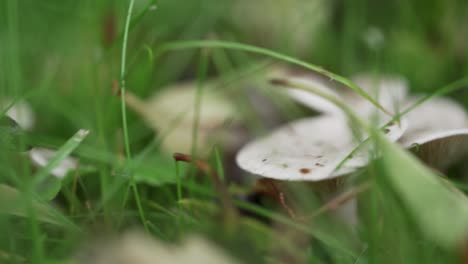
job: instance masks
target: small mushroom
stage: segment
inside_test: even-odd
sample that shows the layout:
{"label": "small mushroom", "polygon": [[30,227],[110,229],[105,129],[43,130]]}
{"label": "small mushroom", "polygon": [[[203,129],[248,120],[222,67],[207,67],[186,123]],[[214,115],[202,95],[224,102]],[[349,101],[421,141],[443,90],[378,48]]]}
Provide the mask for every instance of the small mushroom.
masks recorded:
{"label": "small mushroom", "polygon": [[[16,102],[7,110],[6,115],[13,119],[17,123],[25,130],[31,130],[35,123],[35,116],[33,111],[29,104],[25,100],[21,100]],[[0,101],[0,111],[2,111],[13,103],[13,101],[9,99],[5,99]]]}
{"label": "small mushroom", "polygon": [[[193,130],[195,119],[195,101],[197,94],[196,84],[193,82],[186,82],[176,85],[167,87],[147,100],[143,101],[131,93],[126,94],[126,102],[128,106],[142,116],[143,118],[150,127],[157,131],[162,138],[162,148],[169,153],[180,152],[189,154],[192,148]],[[235,121],[238,116],[231,102],[222,96],[221,92],[215,86],[215,81],[205,83],[202,91],[199,117],[197,143],[197,150],[199,155],[203,155],[207,153],[214,142],[219,141],[226,143],[236,139],[225,129],[228,121]]]}
{"label": "small mushroom", "polygon": [[227,20],[246,41],[255,45],[264,47],[275,48],[275,45],[281,44],[282,48],[287,48],[295,54],[303,56],[310,55],[311,48],[314,44],[319,31],[320,26],[324,23],[329,13],[329,7],[328,2],[323,0],[257,0],[255,1],[243,0],[232,1],[232,6],[228,15],[227,13]]}
{"label": "small mushroom", "polygon": [[[29,156],[31,160],[36,166],[41,167],[45,167],[49,162],[51,158],[55,155],[55,151],[50,149],[44,148],[32,148],[29,152]],[[61,161],[59,165],[54,168],[50,173],[57,178],[61,179],[65,177],[69,172],[77,169],[78,165],[78,159],[71,157],[67,157]]]}
{"label": "small mushroom", "polygon": [[227,255],[215,245],[203,238],[198,236],[192,235],[184,239],[180,245],[175,245],[167,244],[153,238],[147,234],[139,231],[128,231],[118,239],[103,239],[98,243],[90,243],[95,245],[81,250],[75,257],[73,263],[87,263],[96,264],[115,263],[128,264],[132,263],[147,264],[153,263],[168,264],[183,264],[187,263],[202,264],[232,264],[240,262]]}

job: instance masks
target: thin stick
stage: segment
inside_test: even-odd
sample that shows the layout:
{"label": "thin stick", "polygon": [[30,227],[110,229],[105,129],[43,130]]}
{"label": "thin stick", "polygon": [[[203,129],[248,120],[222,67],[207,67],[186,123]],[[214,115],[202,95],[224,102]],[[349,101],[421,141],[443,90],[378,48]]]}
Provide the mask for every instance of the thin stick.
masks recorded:
{"label": "thin stick", "polygon": [[334,80],[352,89],[367,100],[374,105],[380,110],[390,116],[394,116],[391,112],[387,110],[373,98],[351,81],[343,77],[328,71],[319,66],[302,61],[289,56],[278,53],[271,50],[245,44],[233,42],[219,41],[210,40],[204,41],[197,40],[193,41],[183,41],[168,43],[161,46],[157,53],[158,55],[167,50],[175,50],[193,48],[224,48],[238,50],[260,54],[298,65],[328,77],[330,80]]}
{"label": "thin stick", "polygon": [[256,182],[260,185],[264,185],[268,184],[270,188],[270,190],[274,192],[272,193],[263,191],[263,194],[264,193],[270,196],[274,199],[276,200],[276,202],[280,204],[280,205],[287,213],[292,219],[297,219],[297,216],[293,209],[288,205],[284,192],[280,190],[280,188],[276,185],[274,181],[270,179],[262,179]]}
{"label": "thin stick", "polygon": [[305,218],[315,218],[323,213],[335,210],[355,197],[359,194],[367,190],[371,187],[371,183],[367,182],[352,188],[341,194],[336,197],[328,202],[320,208],[314,212],[311,216]]}
{"label": "thin stick", "polygon": [[126,85],[125,81],[126,65],[126,55],[128,36],[129,26],[132,12],[134,3],[134,0],[130,0],[126,21],[124,30],[124,34],[122,47],[121,62],[120,82],[121,108],[122,122],[124,135],[125,149],[127,158],[130,159],[131,157],[129,141],[127,122],[126,113],[125,95]]}

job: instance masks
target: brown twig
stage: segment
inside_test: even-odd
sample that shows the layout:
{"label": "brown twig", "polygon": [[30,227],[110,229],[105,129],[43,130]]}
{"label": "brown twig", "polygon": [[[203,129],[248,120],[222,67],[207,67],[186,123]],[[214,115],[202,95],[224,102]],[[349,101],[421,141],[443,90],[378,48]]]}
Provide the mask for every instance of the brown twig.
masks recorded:
{"label": "brown twig", "polygon": [[313,213],[311,216],[307,217],[308,218],[315,218],[320,215],[326,212],[335,210],[355,197],[359,194],[367,190],[372,186],[369,182],[366,182],[362,184],[352,188],[339,195],[333,199],[329,201],[324,205]]}
{"label": "brown twig", "polygon": [[288,204],[286,197],[283,191],[277,186],[273,180],[269,179],[260,179],[256,181],[255,191],[256,193],[264,196],[268,196],[276,201],[286,212],[291,218],[296,219],[297,215],[294,211]]}
{"label": "brown twig", "polygon": [[121,95],[120,85],[118,81],[114,79],[112,81],[112,94],[115,96],[120,97]]}

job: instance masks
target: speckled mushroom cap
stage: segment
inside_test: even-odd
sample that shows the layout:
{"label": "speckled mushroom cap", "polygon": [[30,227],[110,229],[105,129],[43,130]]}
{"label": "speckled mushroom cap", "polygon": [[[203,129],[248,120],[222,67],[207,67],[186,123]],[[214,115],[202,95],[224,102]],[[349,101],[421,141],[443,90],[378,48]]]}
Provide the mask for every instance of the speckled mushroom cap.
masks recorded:
{"label": "speckled mushroom cap", "polygon": [[[306,118],[292,122],[276,130],[272,134],[248,144],[237,154],[237,162],[241,168],[255,174],[275,179],[286,180],[317,181],[329,179],[348,173],[367,164],[368,158],[365,151],[361,151],[346,162],[339,170],[335,171],[340,162],[355,148],[359,145],[359,141],[355,140],[347,122],[341,118],[329,114],[314,118]],[[402,129],[393,129],[387,135],[395,141],[402,133]]]}

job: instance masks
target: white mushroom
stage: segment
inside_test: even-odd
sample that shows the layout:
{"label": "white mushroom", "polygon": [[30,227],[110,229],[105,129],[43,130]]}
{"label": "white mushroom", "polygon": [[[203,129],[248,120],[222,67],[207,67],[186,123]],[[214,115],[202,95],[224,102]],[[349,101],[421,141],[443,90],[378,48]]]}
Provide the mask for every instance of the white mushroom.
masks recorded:
{"label": "white mushroom", "polygon": [[[408,113],[407,118],[411,125],[403,136],[399,139],[399,143],[406,148],[414,148],[417,155],[423,160],[432,166],[439,169],[445,169],[453,163],[458,161],[468,151],[468,116],[462,106],[453,101],[446,98],[436,98],[424,103]],[[413,105],[419,98],[415,97],[408,100],[406,105]]]}
{"label": "white mushroom", "polygon": [[[57,153],[53,150],[44,148],[33,148],[28,152],[31,160],[36,166],[41,167],[45,167],[49,163],[50,159]],[[65,177],[71,170],[76,170],[78,166],[78,160],[72,157],[67,157],[61,161],[59,165],[52,169],[51,174],[56,177],[60,179]]]}
{"label": "white mushroom", "polygon": [[148,235],[141,232],[132,231],[125,234],[120,238],[116,240],[104,241],[89,249],[81,252],[74,258],[74,263],[78,263],[105,264],[109,263],[128,264],[132,263],[147,264],[153,263],[168,264],[183,264],[187,263],[200,264],[231,264],[239,262],[226,254],[212,243],[201,237],[192,235],[188,237],[179,245],[171,245],[154,239]]}
{"label": "white mushroom", "polygon": [[[244,147],[237,155],[237,162],[241,168],[255,174],[275,179],[284,180],[318,181],[332,178],[353,171],[358,168],[366,165],[368,161],[367,150],[358,152],[337,171],[334,170],[348,154],[359,145],[360,141],[355,140],[351,131],[346,121],[340,117],[329,115],[324,115],[316,118],[308,118],[295,121],[280,128],[265,138],[252,142]],[[398,139],[403,132],[395,125],[387,135],[394,140]]]}
{"label": "white mushroom", "polygon": [[318,118],[310,118],[298,120],[286,125],[264,138],[253,142],[245,146],[237,155],[237,162],[240,167],[255,174],[271,178],[283,180],[307,180],[316,181],[329,178],[335,168],[346,156],[354,147],[352,136],[347,127],[347,124],[340,119],[326,115]]}
{"label": "white mushroom", "polygon": [[[197,93],[196,84],[193,82],[188,82],[164,88],[163,91],[158,93],[146,101],[141,100],[131,93],[126,93],[126,101],[127,105],[142,116],[148,125],[159,133],[163,138],[162,146],[164,150],[171,153],[178,152],[189,153],[192,147],[193,131],[195,116],[195,100]],[[209,151],[212,143],[221,135],[222,129],[226,122],[235,119],[237,114],[230,102],[223,97],[219,90],[216,90],[213,82],[208,82],[203,89],[199,117],[199,122],[197,142],[198,150],[201,155]]]}
{"label": "white mushroom", "polygon": [[329,7],[328,2],[323,0],[257,0],[253,1],[247,0],[237,0],[232,2],[230,13],[226,14],[228,22],[249,42],[259,46],[274,47],[274,45],[281,44],[282,48],[289,48],[288,50],[296,54],[309,55],[318,34],[320,26],[324,23],[329,13]]}
{"label": "white mushroom", "polygon": [[[35,116],[33,111],[29,104],[25,101],[21,100],[14,103],[8,110],[5,114],[18,123],[20,127],[26,130],[30,130],[33,128],[35,121]],[[9,99],[5,99],[0,102],[0,111],[2,111],[13,103],[13,101]]]}

